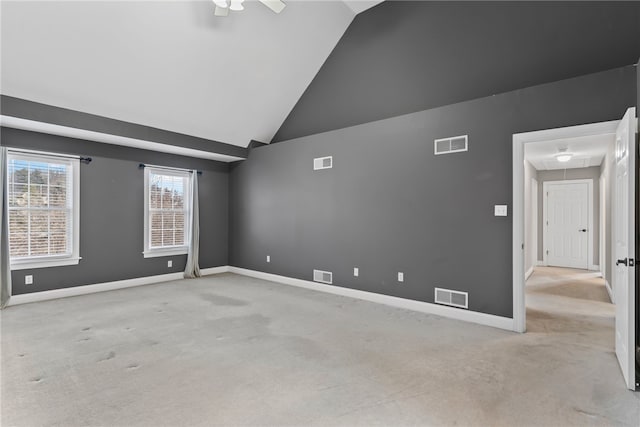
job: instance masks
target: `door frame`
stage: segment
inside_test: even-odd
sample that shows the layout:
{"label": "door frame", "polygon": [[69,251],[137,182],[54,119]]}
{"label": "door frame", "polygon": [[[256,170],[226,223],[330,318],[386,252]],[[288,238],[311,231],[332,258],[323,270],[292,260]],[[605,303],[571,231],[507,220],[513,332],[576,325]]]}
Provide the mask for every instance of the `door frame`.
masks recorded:
{"label": "door frame", "polygon": [[526,331],[526,312],[524,288],[525,284],[524,257],[524,166],[524,148],[527,143],[552,141],[560,139],[601,135],[615,135],[620,120],[589,124],[513,134],[512,139],[512,193],[513,213],[512,252],[513,274],[512,278],[513,286],[513,330],[522,333]]}
{"label": "door frame", "polygon": [[530,217],[532,222],[531,227],[531,241],[530,249],[532,252],[532,269],[541,264],[538,258],[538,249],[539,243],[538,234],[538,228],[539,190],[539,183],[537,178],[531,178],[531,201],[530,205],[532,210]]}
{"label": "door frame", "polygon": [[[548,199],[546,195],[549,185],[568,184],[580,184],[584,183],[588,184],[587,213],[588,217],[587,224],[588,229],[587,244],[587,270],[596,270],[596,267],[593,262],[593,254],[594,250],[593,246],[594,236],[594,208],[593,204],[594,198],[594,194],[593,179],[576,179],[574,180],[569,180],[543,181],[543,243],[548,241],[548,226],[547,228],[548,214],[547,210]],[[548,265],[548,255],[545,249],[546,245],[543,245],[543,262],[545,266]]]}

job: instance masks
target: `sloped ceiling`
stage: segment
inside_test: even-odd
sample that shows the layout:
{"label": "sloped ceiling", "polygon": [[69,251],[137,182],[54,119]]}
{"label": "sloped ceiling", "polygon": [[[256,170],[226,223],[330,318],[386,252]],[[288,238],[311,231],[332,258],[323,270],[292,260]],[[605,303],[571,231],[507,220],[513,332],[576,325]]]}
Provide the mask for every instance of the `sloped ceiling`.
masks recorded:
{"label": "sloped ceiling", "polygon": [[398,1],[389,0],[358,15],[274,138],[275,142],[395,116],[636,63],[640,54],[640,2],[464,2]]}
{"label": "sloped ceiling", "polygon": [[206,1],[144,2],[122,1],[17,2],[1,1],[1,94],[245,147],[252,139],[269,142],[353,19],[355,12],[341,1],[289,1],[286,9],[278,16],[256,1],[245,1],[245,11],[223,18],[215,18],[213,2]]}
{"label": "sloped ceiling", "polygon": [[358,14],[375,6],[384,0],[343,0],[351,10],[352,9],[355,14]]}

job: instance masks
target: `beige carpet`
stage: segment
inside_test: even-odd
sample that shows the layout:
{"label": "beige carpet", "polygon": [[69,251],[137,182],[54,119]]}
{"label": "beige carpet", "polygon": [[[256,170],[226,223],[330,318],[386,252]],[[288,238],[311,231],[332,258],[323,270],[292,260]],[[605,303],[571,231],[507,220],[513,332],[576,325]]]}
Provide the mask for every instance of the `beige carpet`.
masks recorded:
{"label": "beige carpet", "polygon": [[8,308],[2,312],[1,426],[68,426],[311,425],[470,425],[493,426],[536,425],[638,425],[640,406],[638,394],[625,390],[613,351],[613,307],[602,299],[601,282],[572,271],[537,269],[527,289],[529,334],[519,334],[229,274],[188,281],[174,282]]}

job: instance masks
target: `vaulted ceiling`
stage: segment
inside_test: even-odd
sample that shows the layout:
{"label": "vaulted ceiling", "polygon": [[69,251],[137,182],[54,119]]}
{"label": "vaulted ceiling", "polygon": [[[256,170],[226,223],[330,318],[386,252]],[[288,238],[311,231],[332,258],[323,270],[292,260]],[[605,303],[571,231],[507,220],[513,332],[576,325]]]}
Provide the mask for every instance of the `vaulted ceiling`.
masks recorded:
{"label": "vaulted ceiling", "polygon": [[272,141],[281,141],[509,91],[637,63],[640,53],[640,2],[521,2],[387,1],[357,16]]}
{"label": "vaulted ceiling", "polygon": [[354,0],[287,0],[287,8],[278,16],[254,0],[245,1],[246,10],[223,18],[214,17],[212,1],[1,1],[1,94],[245,147],[253,140],[267,142],[284,140],[634,63],[640,55],[640,2],[457,2]]}
{"label": "vaulted ceiling", "polygon": [[245,1],[245,11],[223,18],[215,17],[213,1],[27,1],[21,2],[1,1],[1,94],[246,147],[251,139],[269,142],[357,13],[365,4],[337,1],[288,1],[283,13],[275,14],[256,1]]}

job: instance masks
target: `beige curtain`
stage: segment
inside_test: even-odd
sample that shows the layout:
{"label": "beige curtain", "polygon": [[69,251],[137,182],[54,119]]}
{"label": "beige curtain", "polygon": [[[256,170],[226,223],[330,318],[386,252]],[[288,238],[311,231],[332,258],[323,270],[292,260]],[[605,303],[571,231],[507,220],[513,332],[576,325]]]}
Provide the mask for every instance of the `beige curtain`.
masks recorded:
{"label": "beige curtain", "polygon": [[8,166],[7,161],[7,147],[0,147],[0,238],[0,308],[4,308],[9,300],[11,289],[11,278],[8,233],[8,197],[7,170]]}
{"label": "beige curtain", "polygon": [[191,206],[190,228],[191,232],[187,260],[184,276],[186,278],[193,278],[201,276],[199,265],[199,211],[198,188],[198,175],[197,170],[193,170],[192,173],[191,198],[190,196]]}

